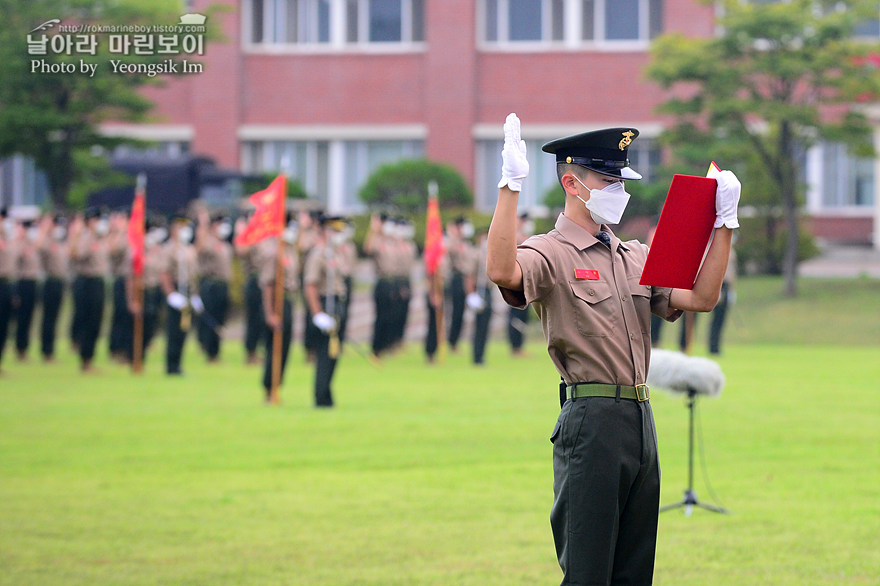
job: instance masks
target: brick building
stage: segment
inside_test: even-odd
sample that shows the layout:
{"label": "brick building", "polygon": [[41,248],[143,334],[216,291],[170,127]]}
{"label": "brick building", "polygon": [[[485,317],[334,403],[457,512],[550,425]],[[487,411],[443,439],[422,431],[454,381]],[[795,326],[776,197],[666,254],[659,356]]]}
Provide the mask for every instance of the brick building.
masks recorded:
{"label": "brick building", "polygon": [[[156,104],[154,125],[106,126],[105,131],[156,140],[166,152],[191,152],[213,157],[220,165],[248,172],[285,170],[332,210],[349,212],[362,209],[356,192],[377,166],[400,158],[421,156],[453,164],[473,186],[478,209],[492,209],[497,192],[503,119],[513,110],[523,119],[523,136],[528,144],[531,171],[520,200],[524,209],[539,207],[544,193],[556,181],[553,158],[540,152],[540,145],[550,138],[607,126],[632,125],[642,132],[631,151],[632,164],[648,178],[661,155],[653,142],[664,122],[654,111],[663,94],[640,73],[647,60],[650,39],[671,30],[703,37],[714,33],[714,8],[691,0],[225,0],[231,10],[219,14],[227,42],[210,44],[203,57],[203,73],[170,77],[165,87],[144,90]],[[810,183],[806,208],[818,236],[869,243],[880,218],[876,161],[851,158],[841,145],[823,144],[808,152],[806,173]],[[209,0],[192,0],[188,7],[195,12],[205,8]]]}

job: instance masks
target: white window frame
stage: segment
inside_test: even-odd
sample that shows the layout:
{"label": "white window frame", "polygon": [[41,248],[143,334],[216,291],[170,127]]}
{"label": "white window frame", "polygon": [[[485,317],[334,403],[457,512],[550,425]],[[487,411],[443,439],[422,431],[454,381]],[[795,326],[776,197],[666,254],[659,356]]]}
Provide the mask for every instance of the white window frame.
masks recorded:
{"label": "white window frame", "polygon": [[[352,143],[358,163],[366,163],[369,142],[395,142],[404,143],[402,158],[425,157],[425,141],[427,137],[427,128],[422,125],[387,125],[325,126],[243,125],[239,130],[241,169],[246,173],[274,172],[280,170],[276,160],[283,162],[283,156],[277,151],[286,149],[290,143],[306,144],[305,173],[295,173],[292,164],[287,170],[289,175],[298,177],[309,196],[323,202],[331,213],[353,213],[365,208],[356,198],[356,192],[362,185],[350,185],[347,174],[352,163],[346,160],[348,148]],[[321,147],[326,148],[326,173],[320,171],[319,160]]]}
{"label": "white window frame", "polygon": [[583,39],[582,23],[583,9],[583,0],[563,0],[562,6],[564,22],[562,39],[552,39],[553,28],[552,15],[552,0],[542,0],[542,39],[537,41],[509,41],[509,0],[497,0],[497,39],[493,41],[487,40],[486,36],[488,20],[486,5],[487,0],[479,0],[477,4],[478,49],[486,51],[530,52],[545,50],[549,51],[563,49],[578,50],[625,51],[645,51],[651,40],[651,9],[650,0],[638,0],[638,39],[606,39],[606,6],[615,0],[594,0],[593,39]]}
{"label": "white window frame", "polygon": [[[357,40],[351,42],[347,40],[348,21],[347,0],[329,0],[329,37],[327,41],[317,41],[319,35],[317,11],[306,25],[302,25],[301,18],[297,18],[297,38],[301,38],[303,26],[309,26],[308,38],[312,40],[294,42],[278,41],[284,31],[287,6],[286,0],[263,0],[263,42],[255,43],[252,37],[253,25],[254,0],[244,0],[241,5],[241,35],[244,52],[253,54],[363,52],[393,53],[404,52],[423,52],[427,46],[424,40],[413,41],[414,30],[412,0],[401,0],[401,41],[370,41],[370,0],[357,0]],[[423,0],[422,18],[425,18],[427,0]],[[421,29],[424,37],[427,23],[422,22]]]}

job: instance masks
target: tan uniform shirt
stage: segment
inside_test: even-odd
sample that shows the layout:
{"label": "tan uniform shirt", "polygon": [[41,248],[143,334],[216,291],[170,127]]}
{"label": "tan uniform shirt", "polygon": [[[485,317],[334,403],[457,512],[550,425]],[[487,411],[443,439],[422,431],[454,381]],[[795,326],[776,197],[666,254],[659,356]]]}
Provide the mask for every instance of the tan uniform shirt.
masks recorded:
{"label": "tan uniform shirt", "polygon": [[393,270],[393,276],[409,278],[411,274],[413,266],[417,259],[418,253],[415,243],[409,240],[397,240],[395,247],[395,266]]}
{"label": "tan uniform shirt", "polygon": [[76,274],[87,277],[105,277],[108,271],[108,264],[106,243],[104,239],[94,234],[89,229],[84,229],[77,239],[75,248],[72,252],[72,267]]}
{"label": "tan uniform shirt", "polygon": [[196,252],[192,245],[178,242],[171,240],[165,246],[165,270],[173,284],[174,290],[186,294],[192,294],[197,292],[196,281],[197,274],[196,269]]}
{"label": "tan uniform shirt", "polygon": [[260,270],[261,254],[260,245],[262,242],[250,246],[238,247],[236,251],[241,261],[242,272],[246,276],[254,274],[259,274]]}
{"label": "tan uniform shirt", "polygon": [[[15,248],[12,242],[0,236],[0,279],[12,280],[16,278],[16,255]],[[0,226],[1,231],[3,226]]]}
{"label": "tan uniform shirt", "polygon": [[393,276],[397,269],[398,255],[395,244],[395,240],[389,237],[382,235],[374,235],[373,250],[371,255],[375,263],[376,269],[376,277],[383,278]]}
{"label": "tan uniform shirt", "polygon": [[566,383],[591,382],[632,385],[645,383],[650,357],[650,316],[652,312],[669,321],[674,321],[682,312],[669,307],[671,289],[645,286],[639,282],[649,247],[636,241],[622,242],[612,234],[610,250],[590,233],[561,214],[554,230],[546,234],[531,237],[518,247],[517,260],[523,272],[523,292],[500,288],[506,303],[521,309],[531,302],[541,320],[551,359]]}
{"label": "tan uniform shirt", "polygon": [[214,236],[209,234],[205,243],[198,248],[197,257],[199,274],[204,278],[210,278],[222,281],[228,281],[231,277],[232,248],[228,243],[219,239]]}
{"label": "tan uniform shirt", "polygon": [[109,242],[107,255],[110,273],[114,277],[128,277],[132,271],[131,257],[129,253],[128,242],[126,238],[114,234],[112,238],[107,241]]}
{"label": "tan uniform shirt", "polygon": [[66,279],[68,274],[67,245],[53,238],[45,238],[38,249],[39,256],[42,269],[46,277],[62,279]]}
{"label": "tan uniform shirt", "polygon": [[[261,288],[270,285],[274,286],[277,268],[277,239],[272,238],[260,243],[259,248],[254,247],[258,253],[255,257],[258,274],[258,281]],[[286,292],[291,293],[299,291],[299,264],[298,255],[294,247],[283,244],[283,251],[282,264],[284,272],[283,279],[283,287]]]}
{"label": "tan uniform shirt", "polygon": [[468,241],[455,237],[450,237],[447,242],[447,255],[449,259],[450,267],[453,273],[459,273],[465,275],[474,275],[476,272],[476,266],[478,261],[475,248]]}
{"label": "tan uniform shirt", "polygon": [[17,278],[21,280],[38,280],[40,277],[40,264],[38,252],[35,243],[26,240],[19,243],[17,250]]}
{"label": "tan uniform shirt", "polygon": [[167,252],[161,244],[154,244],[146,247],[144,257],[144,285],[146,288],[160,286],[161,282],[161,274],[167,269]]}
{"label": "tan uniform shirt", "polygon": [[[345,245],[335,248],[327,244],[320,244],[313,247],[306,258],[304,272],[304,284],[309,285],[316,285],[320,296],[325,296],[330,292],[340,296],[346,294],[345,278],[351,275],[354,269],[354,256],[349,252],[349,248],[354,249]],[[328,284],[328,272],[331,276]]]}

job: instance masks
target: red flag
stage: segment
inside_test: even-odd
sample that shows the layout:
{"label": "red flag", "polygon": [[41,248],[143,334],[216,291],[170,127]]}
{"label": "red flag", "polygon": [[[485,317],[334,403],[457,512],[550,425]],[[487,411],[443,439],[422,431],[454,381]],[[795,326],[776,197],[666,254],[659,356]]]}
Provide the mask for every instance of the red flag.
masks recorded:
{"label": "red flag", "polygon": [[443,240],[442,223],[440,215],[436,184],[432,183],[429,187],[429,195],[426,224],[425,255],[426,271],[428,276],[432,276],[436,273],[445,251]]}
{"label": "red flag", "polygon": [[136,188],[129,221],[128,230],[128,241],[131,252],[132,260],[132,269],[135,276],[143,275],[144,270],[145,238],[146,186],[146,176],[143,172],[137,175]]}
{"label": "red flag", "polygon": [[286,175],[281,174],[265,189],[250,196],[249,201],[255,206],[256,210],[247,225],[235,239],[235,243],[240,246],[249,246],[268,238],[280,235],[284,230],[285,206],[287,187]]}

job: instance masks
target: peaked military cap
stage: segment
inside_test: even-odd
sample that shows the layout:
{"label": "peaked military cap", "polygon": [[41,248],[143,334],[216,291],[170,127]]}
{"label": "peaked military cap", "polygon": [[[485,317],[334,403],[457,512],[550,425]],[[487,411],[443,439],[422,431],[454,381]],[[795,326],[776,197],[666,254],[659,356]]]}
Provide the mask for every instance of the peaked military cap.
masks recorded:
{"label": "peaked military cap", "polygon": [[643,177],[629,166],[628,147],[639,134],[638,130],[631,128],[611,128],[578,134],[553,140],[544,144],[541,150],[555,155],[557,164],[562,163],[575,164],[608,176],[637,181]]}

